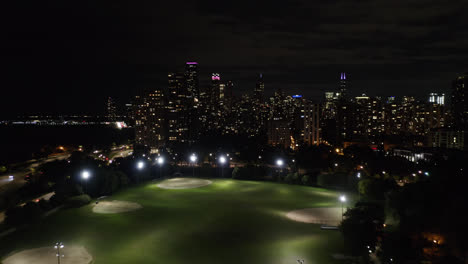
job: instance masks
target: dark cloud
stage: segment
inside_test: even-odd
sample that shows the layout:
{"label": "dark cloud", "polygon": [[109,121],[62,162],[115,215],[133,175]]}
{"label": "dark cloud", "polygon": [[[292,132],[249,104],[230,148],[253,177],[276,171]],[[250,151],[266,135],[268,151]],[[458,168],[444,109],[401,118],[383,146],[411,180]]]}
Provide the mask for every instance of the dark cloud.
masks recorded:
{"label": "dark cloud", "polygon": [[235,80],[238,93],[253,90],[256,73],[263,72],[267,81],[267,90],[280,89],[293,93],[300,93],[319,98],[324,90],[335,88],[340,71],[350,72],[352,93],[364,91],[373,94],[424,94],[431,91],[448,91],[451,81],[457,73],[467,70],[468,23],[466,19],[468,0],[394,0],[266,1],[196,1],[178,0],[172,1],[37,1],[23,2],[11,1],[5,9],[4,22],[6,39],[2,57],[7,70],[1,84],[8,100],[1,107],[2,113],[41,112],[82,112],[103,111],[105,96],[112,95],[125,102],[141,89],[165,84],[167,71],[181,71],[186,60],[196,60],[200,62],[202,81],[206,82],[211,71],[221,72],[224,78]]}

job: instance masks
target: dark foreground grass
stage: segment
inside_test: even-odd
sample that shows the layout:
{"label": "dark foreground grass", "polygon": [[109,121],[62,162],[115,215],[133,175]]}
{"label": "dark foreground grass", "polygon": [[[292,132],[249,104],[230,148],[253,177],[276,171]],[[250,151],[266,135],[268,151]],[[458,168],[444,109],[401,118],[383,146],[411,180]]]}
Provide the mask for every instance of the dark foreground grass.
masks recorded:
{"label": "dark foreground grass", "polygon": [[137,202],[144,206],[140,210],[118,214],[94,214],[91,205],[76,209],[63,210],[27,228],[17,232],[0,240],[0,254],[2,258],[14,251],[35,247],[52,246],[57,241],[63,241],[65,245],[75,244],[84,245],[93,257],[95,263],[147,263],[196,264],[223,263],[248,264],[253,263],[278,264],[297,263],[296,259],[305,259],[307,264],[311,263],[315,264],[338,263],[330,254],[342,252],[342,240],[339,231],[321,231],[319,225],[299,223],[287,219],[283,214],[292,210],[311,207],[339,207],[338,193],[316,188],[269,183],[227,180],[214,180],[212,185],[194,189],[173,190],[161,189],[156,186],[157,182],[143,185],[125,190],[115,195],[109,199]]}

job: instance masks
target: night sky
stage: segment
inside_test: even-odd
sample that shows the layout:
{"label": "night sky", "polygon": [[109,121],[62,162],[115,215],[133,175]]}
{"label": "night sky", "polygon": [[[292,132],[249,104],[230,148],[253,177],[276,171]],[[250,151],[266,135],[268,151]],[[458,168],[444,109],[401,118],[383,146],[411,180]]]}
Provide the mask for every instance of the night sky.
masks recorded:
{"label": "night sky", "polygon": [[350,80],[350,94],[355,95],[362,92],[372,95],[415,95],[423,98],[427,93],[435,91],[449,92],[452,80],[460,73],[468,71],[468,0],[396,0],[256,1],[252,0],[224,1],[99,1],[10,1],[2,6],[2,62],[7,68],[2,79],[2,100],[0,111],[2,116],[36,113],[103,113],[106,96],[113,96],[121,103],[127,102],[142,88],[166,86],[167,71],[183,71],[185,61],[199,61],[201,83],[207,83],[210,72],[220,72],[223,80],[234,80],[236,94],[253,90],[257,73],[263,73],[268,94],[279,88],[290,94],[298,93],[319,100],[324,91],[337,88],[340,72],[345,71]]}

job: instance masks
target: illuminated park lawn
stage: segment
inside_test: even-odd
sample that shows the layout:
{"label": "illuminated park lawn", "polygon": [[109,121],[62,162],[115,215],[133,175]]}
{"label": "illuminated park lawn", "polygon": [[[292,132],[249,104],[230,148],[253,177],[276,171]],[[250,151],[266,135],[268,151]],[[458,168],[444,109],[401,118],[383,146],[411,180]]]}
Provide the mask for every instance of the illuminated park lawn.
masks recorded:
{"label": "illuminated park lawn", "polygon": [[160,189],[157,181],[126,189],[112,196],[109,200],[119,200],[139,203],[143,208],[134,211],[116,214],[98,214],[93,212],[94,203],[81,208],[63,210],[29,227],[1,239],[0,253],[3,258],[13,251],[48,246],[53,246],[55,242],[61,241],[66,245],[81,245],[86,247],[96,263],[168,263],[174,264],[199,263],[267,263],[276,264],[297,263],[296,259],[303,259],[308,263],[340,263],[330,255],[342,252],[342,240],[339,231],[333,230],[325,231],[320,229],[320,225],[296,222],[284,217],[287,212],[298,209],[316,207],[340,207],[339,193],[317,188],[261,182],[226,180],[215,179],[211,185],[190,189]]}

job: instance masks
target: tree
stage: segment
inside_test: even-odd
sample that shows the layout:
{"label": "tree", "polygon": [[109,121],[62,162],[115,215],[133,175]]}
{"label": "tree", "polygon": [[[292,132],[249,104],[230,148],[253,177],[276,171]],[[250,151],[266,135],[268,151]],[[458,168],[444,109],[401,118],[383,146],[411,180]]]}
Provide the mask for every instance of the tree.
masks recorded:
{"label": "tree", "polygon": [[301,181],[303,185],[310,185],[310,177],[307,175],[303,175]]}
{"label": "tree", "polygon": [[339,227],[344,237],[346,247],[350,253],[356,256],[368,256],[368,249],[374,250],[383,220],[383,209],[375,206],[367,205],[359,205],[354,208],[348,209],[344,215],[345,217]]}

